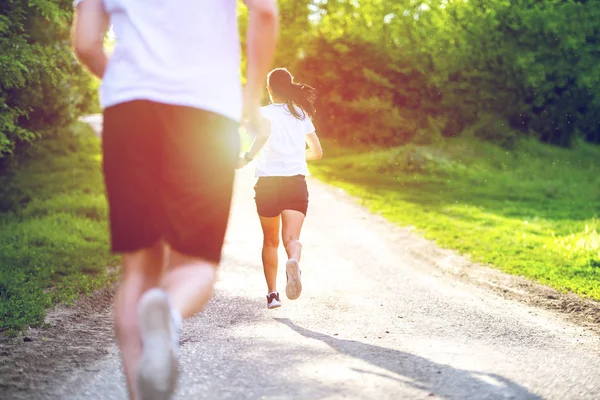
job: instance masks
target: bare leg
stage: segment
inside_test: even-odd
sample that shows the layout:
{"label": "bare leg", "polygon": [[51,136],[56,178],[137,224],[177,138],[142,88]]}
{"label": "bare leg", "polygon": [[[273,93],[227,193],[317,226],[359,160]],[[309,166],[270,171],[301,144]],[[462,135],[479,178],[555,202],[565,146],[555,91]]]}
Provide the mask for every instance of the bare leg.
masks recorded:
{"label": "bare leg", "polygon": [[282,213],[282,237],[285,249],[289,259],[295,259],[296,261],[300,261],[302,246],[299,239],[302,227],[305,217],[305,215],[300,212],[293,210],[284,210]]}
{"label": "bare leg", "polygon": [[150,248],[143,249],[135,252],[123,254],[121,280],[115,299],[114,316],[117,340],[120,350],[130,398],[134,400],[138,398],[136,382],[137,369],[141,355],[142,349],[138,320],[138,303],[143,293],[150,289],[159,285],[164,271],[165,245],[161,242]]}
{"label": "bare leg", "polygon": [[212,296],[214,283],[216,278],[216,263],[195,257],[183,255],[175,251],[171,251],[169,259],[169,269],[165,274],[161,283],[162,288],[156,288],[145,293],[140,301],[139,310],[139,321],[143,347],[143,351],[137,371],[137,382],[139,393],[144,399],[170,398],[176,389],[178,377],[178,358],[179,330],[182,319],[190,317],[202,310]]}
{"label": "bare leg", "polygon": [[260,217],[261,224],[264,236],[262,252],[262,258],[264,273],[268,289],[268,293],[276,292],[277,290],[276,286],[278,266],[279,228],[280,230],[280,216],[275,217]]}
{"label": "bare leg", "polygon": [[300,212],[292,210],[284,210],[282,213],[283,228],[282,229],[282,236],[284,244],[288,257],[286,264],[286,278],[287,276],[286,293],[287,297],[291,300],[297,299],[300,295],[302,291],[301,273],[299,263],[301,254],[302,246],[299,240],[300,233],[305,216]]}
{"label": "bare leg", "polygon": [[168,293],[173,309],[177,310],[184,319],[191,317],[201,311],[212,297],[215,283],[217,276],[217,264],[213,262],[209,262],[200,258],[187,256],[172,250],[170,255],[169,268],[163,279],[162,284],[163,289]]}

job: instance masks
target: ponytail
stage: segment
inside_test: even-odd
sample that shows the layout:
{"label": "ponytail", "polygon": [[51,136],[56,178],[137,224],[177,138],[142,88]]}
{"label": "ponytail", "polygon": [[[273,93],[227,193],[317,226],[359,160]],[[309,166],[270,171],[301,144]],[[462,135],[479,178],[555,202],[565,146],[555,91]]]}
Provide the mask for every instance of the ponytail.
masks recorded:
{"label": "ponytail", "polygon": [[[310,119],[315,113],[314,101],[316,96],[315,95],[315,89],[307,85],[293,83],[286,101],[289,110],[297,119],[304,120],[307,113]],[[302,115],[299,113],[297,108],[300,108]]]}
{"label": "ponytail", "polygon": [[314,105],[316,97],[315,89],[309,86],[293,82],[293,78],[289,72],[283,68],[279,68],[274,70],[269,74],[268,79],[270,88],[277,97],[281,97],[285,102],[291,114],[296,118],[303,121],[307,114],[311,119],[315,113],[315,107]]}

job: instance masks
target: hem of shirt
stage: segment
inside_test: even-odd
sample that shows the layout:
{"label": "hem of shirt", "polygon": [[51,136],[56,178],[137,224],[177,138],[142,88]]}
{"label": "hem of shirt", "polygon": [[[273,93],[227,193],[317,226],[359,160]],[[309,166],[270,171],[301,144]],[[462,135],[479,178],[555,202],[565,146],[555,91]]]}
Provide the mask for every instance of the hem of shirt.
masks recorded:
{"label": "hem of shirt", "polygon": [[310,176],[310,172],[308,170],[304,171],[289,172],[275,173],[266,173],[255,170],[255,177],[259,178],[262,177],[290,177],[300,175],[306,176],[306,177]]}
{"label": "hem of shirt", "polygon": [[204,102],[189,98],[169,98],[168,96],[146,93],[141,93],[137,94],[131,94],[124,96],[116,97],[110,100],[101,102],[101,107],[103,110],[112,106],[136,100],[145,100],[165,104],[186,107],[191,107],[221,115],[234,121],[240,123],[242,119],[241,106],[240,104],[240,113],[234,113]]}

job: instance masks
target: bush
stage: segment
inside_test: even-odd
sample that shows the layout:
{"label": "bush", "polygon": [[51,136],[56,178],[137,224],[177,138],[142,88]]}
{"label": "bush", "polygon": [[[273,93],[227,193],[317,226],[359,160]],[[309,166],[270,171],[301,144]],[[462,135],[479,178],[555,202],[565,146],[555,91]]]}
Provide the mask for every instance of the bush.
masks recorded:
{"label": "bush", "polygon": [[[312,13],[283,13],[282,35],[284,56],[277,61],[291,68],[298,78],[316,86],[319,94],[317,125],[323,134],[346,141],[364,142],[391,145],[417,140],[421,142],[428,140],[426,132],[432,132],[432,136],[458,136],[466,130],[509,146],[516,135],[536,137],[542,141],[566,147],[572,145],[576,137],[600,143],[600,38],[597,22],[600,18],[600,2],[565,0],[528,0],[430,1],[426,2],[370,0],[355,2],[348,0],[321,2],[317,5],[310,1],[294,2],[281,0],[282,8],[309,9]],[[287,24],[287,19],[310,21],[311,34],[297,30],[302,23]]]}
{"label": "bush", "polygon": [[69,28],[72,15],[72,0],[38,0],[32,1],[16,0],[0,4],[0,158],[4,155],[12,152],[19,143],[30,143],[44,134],[50,128],[55,129],[68,126],[83,112],[95,107],[97,101],[92,79],[78,64],[71,51],[69,39]]}
{"label": "bush", "polygon": [[430,110],[435,101],[432,95],[425,76],[417,71],[406,61],[402,64],[391,57],[385,51],[359,39],[343,38],[332,40],[320,38],[309,44],[306,55],[296,66],[297,78],[316,86],[318,91],[317,114],[315,121],[320,129],[329,136],[356,142],[391,145],[409,142],[421,129],[430,125],[430,114],[422,112],[423,109]]}

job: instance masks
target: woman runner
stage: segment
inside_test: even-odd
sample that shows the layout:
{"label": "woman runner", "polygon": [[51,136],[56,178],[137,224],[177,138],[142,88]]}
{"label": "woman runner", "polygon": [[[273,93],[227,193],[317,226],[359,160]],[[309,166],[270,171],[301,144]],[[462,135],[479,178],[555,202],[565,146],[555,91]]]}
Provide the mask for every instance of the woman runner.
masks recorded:
{"label": "woman runner", "polygon": [[312,87],[296,83],[287,69],[279,68],[270,72],[268,76],[268,88],[271,104],[260,109],[264,118],[262,127],[250,149],[240,160],[238,166],[240,168],[246,165],[263,149],[256,167],[257,182],[255,186],[255,199],[264,237],[262,252],[263,267],[268,290],[267,305],[269,309],[280,307],[281,303],[276,286],[278,266],[279,231],[282,224],[281,236],[288,258],[286,265],[286,296],[291,300],[297,299],[302,292],[301,273],[299,264],[302,246],[299,240],[301,229],[307,212],[308,202],[308,192],[305,178],[309,173],[306,160],[316,160],[322,158],[322,148],[311,119],[314,113],[314,91]]}

